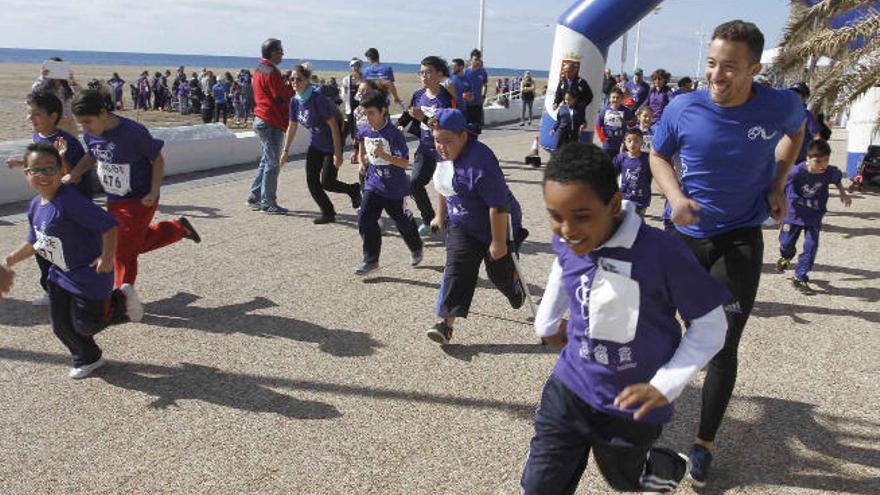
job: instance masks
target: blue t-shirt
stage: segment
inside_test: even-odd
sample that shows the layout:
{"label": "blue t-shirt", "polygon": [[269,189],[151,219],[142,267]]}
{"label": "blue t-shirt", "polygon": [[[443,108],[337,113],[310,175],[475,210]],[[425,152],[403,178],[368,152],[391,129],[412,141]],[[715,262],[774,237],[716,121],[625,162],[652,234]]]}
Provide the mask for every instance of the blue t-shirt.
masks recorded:
{"label": "blue t-shirt", "polygon": [[153,138],[148,129],[135,121],[119,116],[119,123],[115,128],[106,130],[101,136],[93,136],[86,132],[82,133],[89,154],[97,160],[97,170],[98,176],[107,195],[108,203],[131,199],[140,199],[150,193],[153,169],[153,162],[160,154],[165,141]]}
{"label": "blue t-shirt", "polygon": [[367,124],[358,127],[358,136],[363,142],[369,163],[364,183],[364,190],[374,192],[385,198],[396,200],[400,200],[410,194],[410,182],[405,170],[375,156],[374,151],[378,145],[387,153],[395,157],[409,158],[409,153],[405,135],[395,125],[388,123],[381,129],[377,131]]}
{"label": "blue t-shirt", "polygon": [[829,185],[840,185],[842,178],[842,173],[836,166],[828,166],[825,171],[819,174],[811,173],[807,168],[805,163],[800,163],[794,166],[787,177],[785,190],[788,202],[788,211],[784,222],[804,226],[820,226],[824,215],[827,210],[827,204],[829,197]]}
{"label": "blue t-shirt", "polygon": [[370,64],[362,69],[362,78],[365,80],[380,80],[394,82],[395,80],[394,73],[392,67],[381,63],[374,65]]}
{"label": "blue t-shirt", "polygon": [[626,82],[624,86],[627,93],[635,103],[635,108],[639,107],[647,100],[650,89],[650,86],[644,81],[638,83],[634,80]]}
{"label": "blue t-shirt", "polygon": [[303,104],[296,96],[290,99],[289,108],[289,114],[291,121],[296,121],[311,132],[310,146],[324,153],[333,153],[334,149],[331,130],[327,122],[329,118],[334,116],[328,99],[315,90]]}
{"label": "blue t-shirt", "polygon": [[626,130],[628,127],[627,123],[635,119],[635,115],[633,111],[626,107],[620,105],[617,109],[607,106],[600,111],[596,123],[602,130],[607,139],[603,143],[603,149],[618,151],[625,137]]}
{"label": "blue t-shirt", "polygon": [[472,92],[472,87],[468,79],[464,75],[460,76],[453,74],[450,79],[451,85],[454,89],[458,109],[466,106],[470,102],[465,102],[463,93]]}
{"label": "blue t-shirt", "polygon": [[486,84],[488,80],[488,75],[484,68],[481,68],[474,70],[470,68],[465,69],[465,77],[469,82],[471,86],[471,90],[473,93],[473,99],[469,102],[467,106],[482,106],[482,99],[484,84]]}
{"label": "blue t-shirt", "polygon": [[93,300],[103,300],[109,297],[113,287],[113,272],[98,274],[91,265],[100,257],[103,248],[102,235],[117,224],[112,215],[83,196],[70,186],[62,185],[52,200],[42,205],[42,196],[35,197],[28,208],[29,229],[27,242],[33,245],[38,255],[52,262],[48,279],[70,293],[83,298]]}
{"label": "blue t-shirt", "polygon": [[[60,137],[66,141],[67,145],[67,149],[63,158],[71,168],[74,168],[85,155],[85,151],[79,139],[60,129],[56,129],[52,134],[45,136],[35,132],[32,137],[33,143],[44,142],[52,144]],[[75,188],[88,199],[94,198],[93,181],[93,172],[89,170],[82,175],[80,182],[75,185]]]}
{"label": "blue t-shirt", "polygon": [[691,237],[706,238],[739,228],[761,225],[770,216],[767,198],[776,171],[775,148],[783,136],[797,133],[804,121],[804,108],[798,96],[789,90],[775,90],[756,83],[751,86],[755,93],[751,99],[742,105],[730,108],[718,106],[711,99],[708,90],[696,91],[679,96],[670,102],[655,129],[652,148],[662,156],[671,157],[678,151],[681,158],[681,181],[684,194],[698,203],[702,209],[698,213],[700,221],[694,225],[675,227],[681,232]]}
{"label": "blue t-shirt", "polygon": [[[433,117],[437,110],[444,108],[454,108],[454,103],[449,92],[441,89],[436,97],[431,97],[427,94],[427,90],[423,88],[414,93],[409,106],[420,108],[425,115],[429,118]],[[420,123],[419,152],[427,152],[435,149],[434,140],[432,130],[428,125]]]}
{"label": "blue t-shirt", "polygon": [[[553,373],[569,390],[594,409],[610,415],[629,419],[641,405],[622,411],[614,405],[614,398],[629,385],[650,382],[656,372],[672,358],[681,341],[682,328],[676,317],[677,311],[686,322],[704,316],[727,301],[731,295],[724,286],[712,278],[681,239],[644,224],[630,208],[614,236],[602,246],[581,257],[574,254],[558,236],[553,236],[552,245],[562,270],[562,283],[569,300],[568,342],[562,351]],[[642,421],[657,424],[668,422],[673,415],[673,405],[652,409]],[[597,307],[591,300],[605,302]]]}
{"label": "blue t-shirt", "polygon": [[521,226],[521,211],[520,206],[508,187],[496,156],[486,145],[472,138],[458,159],[451,161],[438,161],[433,178],[435,188],[445,199],[449,221],[472,237],[488,245],[491,241],[491,229],[489,215],[489,208],[506,208],[512,219],[514,232],[518,232]]}
{"label": "blue t-shirt", "polygon": [[639,208],[646,208],[650,205],[651,199],[651,188],[652,176],[649,164],[649,157],[647,153],[642,153],[637,157],[631,157],[627,151],[619,154],[614,158],[613,164],[619,175],[619,187],[624,199],[632,202]]}
{"label": "blue t-shirt", "polygon": [[226,103],[226,95],[227,87],[223,83],[219,82],[212,87],[212,90],[215,103],[219,104]]}

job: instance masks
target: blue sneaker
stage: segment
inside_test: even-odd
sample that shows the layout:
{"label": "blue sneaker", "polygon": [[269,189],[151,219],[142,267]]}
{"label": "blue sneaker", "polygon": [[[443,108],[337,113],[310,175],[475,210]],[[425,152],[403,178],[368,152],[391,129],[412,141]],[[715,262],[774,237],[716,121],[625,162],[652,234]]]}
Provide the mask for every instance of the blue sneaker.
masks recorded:
{"label": "blue sneaker", "polygon": [[364,262],[354,271],[355,275],[364,276],[379,270],[380,267],[378,262],[368,263]]}
{"label": "blue sneaker", "polygon": [[262,207],[261,210],[264,213],[272,215],[288,215],[289,210],[280,206],[276,205],[266,206],[268,207]]}
{"label": "blue sneaker", "polygon": [[709,470],[713,457],[711,453],[704,447],[698,444],[694,444],[691,449],[688,455],[688,478],[694,486],[700,488],[705,487]]}

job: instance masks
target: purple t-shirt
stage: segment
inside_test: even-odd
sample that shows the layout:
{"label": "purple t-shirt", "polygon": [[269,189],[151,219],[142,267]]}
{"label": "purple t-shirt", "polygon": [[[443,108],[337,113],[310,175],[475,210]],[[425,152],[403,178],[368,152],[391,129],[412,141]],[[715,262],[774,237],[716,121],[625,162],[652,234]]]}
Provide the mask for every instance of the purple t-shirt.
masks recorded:
{"label": "purple t-shirt", "polygon": [[402,199],[410,194],[410,184],[405,169],[380,159],[373,154],[373,150],[379,145],[387,153],[397,157],[409,158],[409,152],[404,134],[396,127],[389,122],[381,129],[376,131],[368,124],[358,127],[358,134],[364,145],[369,161],[369,166],[365,177],[364,190],[374,192],[385,198],[396,200]]}
{"label": "purple t-shirt", "polygon": [[290,119],[296,121],[311,132],[310,146],[324,153],[333,153],[334,149],[331,130],[327,123],[328,118],[334,116],[328,99],[314,90],[311,95],[305,103],[300,102],[296,97],[290,98],[289,111]]}
{"label": "purple t-shirt", "polygon": [[603,149],[610,150],[619,150],[620,146],[624,139],[627,127],[627,122],[631,121],[636,117],[633,111],[621,105],[616,110],[608,106],[600,111],[596,121],[597,125],[601,127],[603,133],[607,138],[603,145]]}
{"label": "purple t-shirt", "polygon": [[842,178],[842,173],[836,166],[828,166],[824,172],[819,174],[810,173],[805,164],[802,162],[792,168],[787,178],[785,189],[788,201],[788,212],[784,222],[792,224],[807,226],[821,226],[822,219],[827,210],[827,204],[829,196],[829,185],[840,185]]}
{"label": "purple t-shirt", "polygon": [[394,82],[395,80],[394,73],[392,67],[384,64],[378,64],[374,65],[370,64],[362,69],[362,78],[365,80],[380,80]]}
{"label": "purple t-shirt", "polygon": [[41,196],[34,197],[28,209],[29,229],[27,242],[33,245],[39,255],[52,262],[48,279],[72,294],[91,300],[103,300],[109,297],[113,287],[113,273],[98,274],[91,265],[102,254],[102,235],[116,225],[115,219],[106,211],[81,195],[72,186],[62,185],[52,200],[43,205]]}
{"label": "purple t-shirt", "polygon": [[520,231],[521,223],[521,211],[520,206],[508,187],[496,156],[486,145],[472,138],[459,158],[454,161],[438,161],[433,179],[436,190],[445,197],[449,221],[466,232],[470,236],[488,245],[491,241],[491,229],[489,215],[489,208],[505,208],[511,215],[514,232]]}
{"label": "purple t-shirt", "polygon": [[[33,143],[44,142],[52,144],[60,137],[64,138],[67,144],[67,149],[64,155],[64,158],[71,168],[75,167],[86,153],[79,139],[60,129],[56,129],[52,134],[45,136],[35,132],[32,137]],[[93,173],[90,169],[82,176],[81,181],[74,186],[79,192],[89,199],[92,199],[94,195],[93,185]]]}
{"label": "purple t-shirt", "polygon": [[647,99],[650,88],[648,84],[644,81],[638,83],[634,80],[630,81],[627,81],[624,86],[626,92],[635,103],[636,108],[640,107]]}
{"label": "purple t-shirt", "polygon": [[[449,92],[445,92],[441,89],[436,97],[430,97],[425,89],[421,89],[414,93],[411,102],[411,106],[420,108],[425,115],[429,118],[433,117],[438,109],[445,108],[450,108],[454,105]],[[428,152],[435,149],[434,137],[431,128],[424,123],[420,123],[419,152]]]}
{"label": "purple t-shirt", "polygon": [[652,176],[649,164],[649,159],[648,154],[642,153],[637,157],[631,157],[628,152],[624,152],[617,155],[614,159],[613,164],[619,175],[619,187],[624,199],[631,201],[639,208],[646,208],[650,205],[651,199],[651,188]]}
{"label": "purple t-shirt", "polygon": [[[639,383],[648,383],[657,371],[671,359],[681,341],[682,328],[675,316],[677,310],[686,322],[701,317],[730,299],[726,288],[707,273],[681,239],[639,222],[634,241],[629,248],[622,244],[597,249],[582,257],[575,255],[558,236],[553,236],[552,244],[563,273],[562,278],[564,289],[569,298],[570,318],[567,327],[568,341],[553,372],[568,389],[593,408],[607,414],[632,419],[632,415],[641,405],[620,412],[614,404],[614,398],[627,386]],[[651,410],[642,421],[655,424],[669,422],[673,413],[673,405],[669,405]],[[608,302],[591,308],[590,300]]]}
{"label": "purple t-shirt", "polygon": [[154,138],[146,127],[132,120],[118,116],[119,123],[115,128],[107,130],[100,136],[93,136],[86,132],[82,133],[89,154],[97,160],[98,177],[107,195],[108,203],[131,199],[140,199],[150,193],[153,169],[153,162],[160,154],[165,141]]}
{"label": "purple t-shirt", "polygon": [[484,86],[488,80],[488,75],[484,68],[481,67],[475,70],[470,68],[465,69],[464,77],[469,81],[473,95],[473,99],[467,103],[467,106],[482,106],[482,98]]}
{"label": "purple t-shirt", "polygon": [[671,91],[667,85],[658,90],[652,86],[649,91],[647,99],[647,105],[652,109],[652,124],[659,121],[665,108],[671,100]]}

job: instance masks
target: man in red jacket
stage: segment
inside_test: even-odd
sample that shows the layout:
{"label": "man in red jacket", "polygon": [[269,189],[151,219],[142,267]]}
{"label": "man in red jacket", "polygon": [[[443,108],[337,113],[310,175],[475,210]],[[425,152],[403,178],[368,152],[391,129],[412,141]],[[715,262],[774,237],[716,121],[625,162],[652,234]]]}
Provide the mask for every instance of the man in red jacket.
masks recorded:
{"label": "man in red jacket", "polygon": [[288,108],[290,99],[294,93],[293,89],[283,81],[282,75],[277,66],[281,63],[284,53],[281,40],[270,38],[262,43],[262,58],[253,75],[253,89],[255,106],[253,127],[261,142],[261,160],[247,202],[252,210],[273,214],[285,214],[289,211],[277,205],[276,196],[280,151],[288,125]]}

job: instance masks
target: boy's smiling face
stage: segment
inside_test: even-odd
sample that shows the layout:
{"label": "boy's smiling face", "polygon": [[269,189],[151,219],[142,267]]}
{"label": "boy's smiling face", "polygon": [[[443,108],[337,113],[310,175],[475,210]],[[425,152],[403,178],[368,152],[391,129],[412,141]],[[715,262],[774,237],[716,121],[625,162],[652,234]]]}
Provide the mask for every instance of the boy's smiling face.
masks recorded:
{"label": "boy's smiling face", "polygon": [[577,256],[583,256],[604,243],[611,237],[615,229],[616,218],[620,215],[622,197],[619,192],[615,192],[610,201],[605,205],[591,186],[581,181],[562,183],[548,179],[544,184],[544,196],[552,231],[567,243],[569,249]]}
{"label": "boy's smiling face", "polygon": [[831,157],[827,155],[809,154],[808,153],[806,161],[807,168],[810,173],[819,174],[824,173],[827,169]]}

